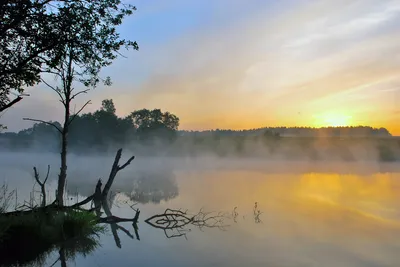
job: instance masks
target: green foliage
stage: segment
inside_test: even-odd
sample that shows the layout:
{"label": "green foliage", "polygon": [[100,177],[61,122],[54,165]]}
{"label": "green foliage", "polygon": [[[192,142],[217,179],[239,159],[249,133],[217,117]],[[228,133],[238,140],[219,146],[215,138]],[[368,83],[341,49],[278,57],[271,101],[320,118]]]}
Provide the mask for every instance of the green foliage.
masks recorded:
{"label": "green foliage", "polygon": [[[169,112],[162,112],[160,109],[150,110],[145,109],[133,112],[128,116],[120,118],[116,114],[116,108],[112,99],[106,99],[102,101],[102,106],[95,112],[78,115],[74,116],[73,122],[69,127],[69,132],[68,137],[70,150],[75,151],[86,151],[90,150],[95,151],[107,150],[111,146],[146,142],[146,144],[157,142],[164,142],[170,143],[176,139],[176,134],[179,124],[179,118],[175,115]],[[30,128],[23,130],[18,133],[0,133],[0,141],[3,140],[6,147],[10,149],[25,149],[29,147],[42,150],[55,152],[59,150],[60,144],[59,137],[59,133],[53,126],[43,123],[39,123]],[[61,129],[63,127],[57,122],[50,122]]]}
{"label": "green foliage", "polygon": [[[5,0],[0,2],[0,15],[1,19],[0,34],[0,107],[8,102],[9,91],[16,90],[21,93],[25,87],[35,85],[41,81],[41,73],[45,72],[54,73],[62,78],[62,71],[71,67],[63,65],[67,57],[71,59],[76,68],[74,75],[78,81],[82,82],[85,86],[94,86],[101,80],[98,75],[102,67],[109,66],[117,56],[121,47],[138,49],[137,43],[129,40],[122,39],[117,31],[117,27],[121,24],[126,16],[132,15],[136,8],[131,5],[122,3],[118,0],[30,0]],[[102,80],[107,85],[111,84],[111,80],[107,78]]]}
{"label": "green foliage", "polygon": [[176,137],[176,132],[178,128],[179,124],[179,118],[173,114],[166,112],[163,113],[160,109],[149,110],[147,109],[142,109],[131,113],[130,117],[132,120],[138,136],[142,140],[151,140],[156,138],[160,138],[167,137],[167,139],[172,140]]}
{"label": "green foliage", "polygon": [[102,105],[101,110],[103,110],[107,113],[110,114],[114,114],[115,116],[116,109],[112,99],[106,99],[102,101]]}
{"label": "green foliage", "polygon": [[[138,49],[137,43],[129,40],[122,39],[117,31],[117,27],[122,23],[125,17],[131,15],[136,8],[128,4],[123,4],[118,0],[76,1],[66,1],[61,4],[56,3],[57,9],[57,17],[60,18],[60,24],[52,26],[56,29],[54,30],[63,31],[63,37],[69,41],[57,47],[52,55],[55,59],[61,59],[61,61],[53,60],[48,67],[49,70],[55,69],[58,72],[62,67],[56,63],[71,62],[78,68],[73,74],[77,80],[87,86],[95,86],[101,80],[98,75],[101,69],[111,64],[117,57],[121,47]],[[112,81],[108,78],[102,81],[107,85],[110,85]]]}
{"label": "green foliage", "polygon": [[48,1],[12,0],[5,0],[0,2],[0,17],[1,17],[0,30],[0,104],[3,105],[8,101],[8,94],[12,89],[22,93],[24,86],[32,86],[40,81],[40,74],[42,65],[46,63],[46,56],[49,51],[55,48],[56,44],[65,42],[60,33],[52,30],[52,26],[57,20],[55,15],[48,11]]}
{"label": "green foliage", "polygon": [[145,109],[133,112],[129,116],[120,118],[116,114],[116,109],[112,99],[107,99],[102,101],[102,105],[100,109],[92,113],[83,114],[76,117],[70,129],[69,138],[69,143],[72,150],[75,148],[89,147],[97,149],[107,149],[109,145],[122,145],[127,143],[160,140],[172,141],[176,137],[176,133],[179,123],[179,118],[168,112],[163,112],[159,109],[150,111]]}

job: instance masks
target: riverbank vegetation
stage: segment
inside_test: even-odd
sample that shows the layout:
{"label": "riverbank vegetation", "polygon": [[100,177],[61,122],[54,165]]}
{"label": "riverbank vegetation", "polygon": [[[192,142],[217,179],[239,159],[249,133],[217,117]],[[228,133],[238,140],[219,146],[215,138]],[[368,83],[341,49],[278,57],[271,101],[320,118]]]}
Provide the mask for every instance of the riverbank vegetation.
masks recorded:
{"label": "riverbank vegetation", "polygon": [[[330,127],[326,128],[282,127],[253,129],[237,131],[231,130],[197,131],[187,131],[179,130],[179,117],[169,112],[158,109],[151,110],[145,109],[134,111],[123,117],[119,117],[115,114],[117,110],[112,99],[105,99],[98,110],[90,113],[78,114],[69,128],[69,139],[68,148],[71,153],[88,155],[109,154],[122,147],[140,156],[196,157],[205,156],[228,157],[254,157],[275,160],[342,160],[347,161],[370,160],[387,162],[400,160],[400,139],[392,136],[385,128],[361,127]],[[49,123],[53,124],[61,129],[61,122],[42,122],[17,133],[5,132],[0,134],[0,147],[5,150],[15,151],[50,152],[58,152],[61,148],[58,130]]]}
{"label": "riverbank vegetation", "polygon": [[[122,149],[118,150],[108,181],[103,190],[100,180],[97,185],[94,194],[83,201],[67,207],[64,202],[67,173],[67,161],[69,134],[72,123],[89,102],[85,104],[76,112],[72,112],[71,105],[75,98],[102,83],[109,86],[111,82],[110,77],[100,77],[100,70],[109,65],[121,54],[120,48],[139,50],[136,42],[121,38],[116,28],[137,9],[133,6],[117,0],[84,1],[79,0],[22,0],[20,1],[2,1],[0,5],[0,14],[2,21],[0,28],[0,50],[2,54],[0,61],[0,112],[22,101],[25,87],[36,85],[40,83],[46,86],[58,96],[64,111],[64,121],[58,124],[43,121],[39,118],[24,118],[31,121],[40,122],[51,127],[58,135],[60,156],[60,170],[57,183],[56,200],[52,203],[46,202],[46,183],[49,172],[44,180],[40,180],[39,174],[34,167],[34,175],[41,188],[41,204],[26,203],[9,212],[11,195],[4,192],[0,220],[0,251],[2,251],[1,264],[6,266],[37,261],[46,258],[45,254],[58,248],[62,267],[76,251],[85,252],[92,251],[98,243],[93,239],[103,228],[97,223],[111,223],[119,220],[116,216],[101,217],[99,210],[106,199],[110,188],[117,173],[128,165],[133,160],[132,156],[124,165],[119,166]],[[139,213],[138,209],[132,222],[137,223]],[[95,204],[93,208],[83,208],[90,202]],[[20,256],[21,246],[25,246],[24,254]],[[79,92],[76,88],[77,84],[84,88]],[[12,99],[13,95],[18,97]]]}

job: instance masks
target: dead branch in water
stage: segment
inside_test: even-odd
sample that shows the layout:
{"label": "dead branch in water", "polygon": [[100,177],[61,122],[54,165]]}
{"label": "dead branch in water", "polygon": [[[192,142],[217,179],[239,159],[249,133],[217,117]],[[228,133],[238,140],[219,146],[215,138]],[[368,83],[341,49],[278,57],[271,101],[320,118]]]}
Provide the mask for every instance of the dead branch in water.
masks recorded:
{"label": "dead branch in water", "polygon": [[233,221],[236,223],[237,223],[237,218],[239,214],[237,211],[237,207],[234,207],[232,214]]}
{"label": "dead branch in water", "polygon": [[42,198],[42,202],[41,206],[44,207],[46,206],[46,192],[45,185],[48,179],[50,170],[50,165],[48,165],[47,172],[46,176],[43,182],[40,181],[40,177],[36,167],[33,167],[34,173],[34,177],[36,181],[39,185],[41,189]]}
{"label": "dead branch in water", "polygon": [[[52,212],[66,212],[72,210],[79,210],[83,212],[95,212],[97,216],[97,223],[109,223],[117,246],[121,248],[121,243],[118,234],[118,230],[120,230],[133,239],[134,235],[130,233],[127,229],[117,224],[121,222],[132,222],[132,224],[136,238],[140,240],[137,223],[140,215],[140,211],[131,207],[135,212],[134,218],[122,218],[115,216],[112,214],[107,202],[107,198],[108,192],[112,185],[117,173],[129,165],[134,158],[133,156],[123,165],[119,167],[119,162],[122,153],[122,149],[118,149],[110,174],[109,178],[103,190],[102,189],[102,183],[100,178],[96,185],[94,194],[91,195],[85,199],[71,206],[61,206],[54,202],[51,204],[46,206],[45,184],[49,176],[50,166],[48,167],[48,171],[45,180],[41,182],[39,174],[35,166],[34,169],[34,176],[41,188],[43,199],[41,207],[35,207],[31,205],[28,210],[21,210],[21,209],[11,212],[0,214],[0,216],[18,216],[41,212],[45,213]],[[83,205],[90,203],[90,202],[94,203],[94,208],[86,209],[82,208]],[[101,208],[103,208],[106,217],[101,217]]]}
{"label": "dead branch in water", "polygon": [[126,162],[121,166],[119,166],[119,162],[122,154],[122,148],[120,148],[117,152],[110,173],[109,177],[102,191],[102,188],[101,190],[102,184],[101,179],[99,179],[96,185],[94,194],[88,197],[84,200],[74,205],[72,205],[72,207],[76,207],[81,206],[93,200],[94,200],[95,204],[95,208],[96,210],[96,206],[101,207],[103,202],[106,202],[109,191],[113,183],[118,172],[128,166],[132,161],[135,157],[135,156],[130,157],[127,162]]}
{"label": "dead branch in water", "polygon": [[[183,236],[186,238],[186,233],[191,230],[186,228],[189,224],[202,230],[205,228],[217,228],[224,231],[227,226],[223,220],[229,217],[224,213],[205,212],[201,209],[197,214],[191,215],[186,211],[169,209],[166,209],[164,213],[160,214],[154,215],[145,220],[145,222],[155,228],[162,229],[167,238]],[[172,235],[167,233],[172,230]]]}
{"label": "dead branch in water", "polygon": [[258,202],[255,202],[255,204],[253,210],[254,217],[255,223],[262,223],[262,219],[261,221],[260,216],[262,213],[258,208]]}
{"label": "dead branch in water", "polygon": [[122,148],[120,148],[117,152],[116,156],[115,157],[109,177],[107,182],[103,189],[102,196],[104,199],[106,198],[114,180],[118,172],[128,166],[135,157],[135,156],[130,157],[126,163],[121,166],[119,166],[119,162],[121,157],[122,152]]}

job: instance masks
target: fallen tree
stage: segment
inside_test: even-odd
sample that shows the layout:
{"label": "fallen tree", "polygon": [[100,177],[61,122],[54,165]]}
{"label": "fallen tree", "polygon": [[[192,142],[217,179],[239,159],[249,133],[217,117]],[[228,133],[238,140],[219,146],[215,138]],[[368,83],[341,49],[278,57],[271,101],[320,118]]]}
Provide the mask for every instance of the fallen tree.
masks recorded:
{"label": "fallen tree", "polygon": [[[34,168],[34,176],[41,188],[42,196],[41,206],[36,206],[32,207],[25,204],[14,211],[1,213],[0,215],[0,219],[5,217],[30,215],[34,213],[38,214],[41,213],[45,215],[56,212],[63,212],[75,210],[83,212],[92,212],[108,206],[107,201],[107,197],[110,189],[119,171],[120,171],[129,165],[134,158],[134,156],[130,157],[125,163],[121,165],[119,164],[122,154],[122,148],[117,151],[117,152],[106,184],[103,189],[101,179],[99,179],[95,187],[95,192],[82,201],[70,206],[59,206],[56,201],[50,204],[46,205],[45,183],[47,182],[49,167],[45,180],[41,182],[36,168]],[[135,215],[131,218],[120,218],[111,214],[111,212],[106,213],[107,217],[100,217],[100,213],[98,213],[98,223],[107,223],[128,222],[137,223],[140,213],[139,209],[135,209]],[[92,202],[92,207],[88,208],[84,206]]]}

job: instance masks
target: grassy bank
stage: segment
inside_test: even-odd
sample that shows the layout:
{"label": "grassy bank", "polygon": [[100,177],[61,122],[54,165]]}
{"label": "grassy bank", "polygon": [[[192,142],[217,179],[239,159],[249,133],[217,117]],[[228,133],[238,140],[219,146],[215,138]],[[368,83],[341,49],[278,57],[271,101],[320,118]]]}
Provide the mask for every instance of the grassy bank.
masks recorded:
{"label": "grassy bank", "polygon": [[47,257],[52,251],[64,249],[67,258],[72,258],[77,252],[85,254],[92,252],[99,244],[97,239],[98,234],[104,231],[103,227],[97,224],[97,218],[93,213],[70,210],[66,212],[51,210],[26,213],[8,216],[0,215],[0,249],[2,256],[0,259],[0,266],[25,265],[30,264],[34,262],[39,263],[44,262]]}

